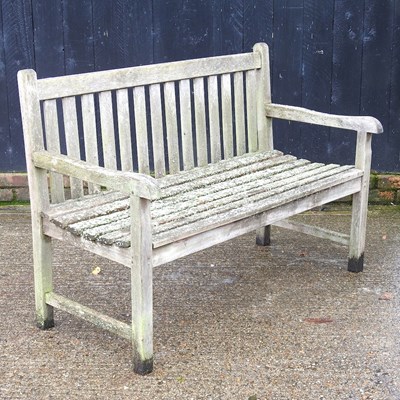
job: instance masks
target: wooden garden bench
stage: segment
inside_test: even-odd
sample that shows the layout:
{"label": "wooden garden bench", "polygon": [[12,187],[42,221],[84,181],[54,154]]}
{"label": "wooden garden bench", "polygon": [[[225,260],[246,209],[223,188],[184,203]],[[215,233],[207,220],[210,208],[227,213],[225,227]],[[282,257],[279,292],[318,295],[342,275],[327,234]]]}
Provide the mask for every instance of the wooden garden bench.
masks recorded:
{"label": "wooden garden bench", "polygon": [[[349,244],[349,271],[362,271],[371,155],[371,134],[383,131],[380,124],[375,118],[329,115],[300,108],[271,103],[268,49],[264,43],[255,44],[252,53],[215,57],[51,78],[37,79],[34,70],[20,70],[18,77],[31,201],[37,323],[43,329],[53,327],[53,307],[64,310],[118,334],[132,341],[134,370],[143,375],[153,368],[152,321],[152,268],[254,230],[260,245],[269,245],[270,224],[275,224]],[[131,268],[132,325],[125,324],[53,292],[51,239],[62,240]],[[272,123],[273,118],[304,122],[357,131],[355,166],[324,165],[286,155],[274,149]],[[348,195],[353,195],[352,228],[349,236],[292,223],[286,218]],[[64,193],[65,176],[70,180],[70,199],[66,200]]]}

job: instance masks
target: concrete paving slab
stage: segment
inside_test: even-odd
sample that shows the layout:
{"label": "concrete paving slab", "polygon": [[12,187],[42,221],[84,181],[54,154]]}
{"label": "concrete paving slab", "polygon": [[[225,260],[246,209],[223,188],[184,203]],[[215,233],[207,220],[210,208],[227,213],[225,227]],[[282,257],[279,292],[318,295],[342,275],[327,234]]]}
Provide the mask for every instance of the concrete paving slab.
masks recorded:
{"label": "concrete paving slab", "polygon": [[[150,376],[138,377],[130,369],[130,347],[128,342],[60,311],[55,312],[56,328],[42,332],[35,327],[30,222],[28,208],[2,207],[0,212],[0,399],[283,399],[400,399],[400,211],[397,207],[370,208],[365,273],[353,274],[346,271],[347,250],[345,246],[277,228],[273,230],[273,244],[265,249],[255,246],[254,235],[248,235],[155,269],[154,299],[155,311],[155,370]],[[60,243],[55,243],[55,284],[58,292],[114,317],[129,322],[130,314],[129,272],[126,268]],[[300,221],[347,232],[350,222],[350,209],[345,207],[330,208],[326,211],[312,212],[299,217]],[[100,267],[100,274],[92,275],[94,267]]]}

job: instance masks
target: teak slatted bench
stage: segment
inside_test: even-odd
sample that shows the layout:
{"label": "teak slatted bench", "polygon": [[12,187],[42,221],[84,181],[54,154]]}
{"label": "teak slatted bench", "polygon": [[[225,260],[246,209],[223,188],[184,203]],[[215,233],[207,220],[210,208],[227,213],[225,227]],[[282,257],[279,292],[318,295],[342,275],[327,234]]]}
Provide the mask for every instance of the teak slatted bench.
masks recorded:
{"label": "teak slatted bench", "polygon": [[[18,77],[31,200],[37,324],[44,329],[53,327],[53,307],[59,308],[105,328],[132,341],[134,370],[142,375],[153,369],[152,318],[152,268],[254,230],[258,245],[269,245],[270,224],[276,224],[350,245],[348,270],[358,272],[363,268],[372,133],[381,133],[382,127],[375,118],[330,115],[295,107],[271,103],[268,46],[260,42],[254,46],[252,53],[224,56],[43,79],[38,80],[33,70],[20,70]],[[125,324],[55,293],[52,284],[52,239],[63,240],[131,268],[132,325]],[[273,147],[272,118],[278,118],[357,131],[355,166],[324,165],[282,154]],[[352,228],[349,236],[289,222],[288,217],[348,195],[353,195]],[[71,199],[64,199],[64,176],[70,177]]]}

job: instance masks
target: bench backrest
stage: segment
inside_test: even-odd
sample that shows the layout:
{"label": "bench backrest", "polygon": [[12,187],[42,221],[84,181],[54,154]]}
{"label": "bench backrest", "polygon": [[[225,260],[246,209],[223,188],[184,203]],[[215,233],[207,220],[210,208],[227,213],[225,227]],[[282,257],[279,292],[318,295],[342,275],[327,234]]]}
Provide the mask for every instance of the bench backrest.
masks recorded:
{"label": "bench backrest", "polygon": [[[272,148],[272,131],[263,111],[265,102],[270,102],[269,63],[267,45],[260,43],[254,46],[252,53],[206,58],[35,80],[35,74],[29,88],[24,86],[24,80],[20,79],[20,91],[30,90],[34,109],[30,118],[32,127],[27,129],[25,123],[24,132],[27,152],[45,149],[54,153],[61,153],[109,168],[153,174],[157,177],[211,163],[245,153]],[[54,199],[59,198],[63,183],[61,179],[53,176],[51,188]],[[71,179],[71,197],[83,196],[82,182]],[[89,185],[89,191],[95,190]]]}

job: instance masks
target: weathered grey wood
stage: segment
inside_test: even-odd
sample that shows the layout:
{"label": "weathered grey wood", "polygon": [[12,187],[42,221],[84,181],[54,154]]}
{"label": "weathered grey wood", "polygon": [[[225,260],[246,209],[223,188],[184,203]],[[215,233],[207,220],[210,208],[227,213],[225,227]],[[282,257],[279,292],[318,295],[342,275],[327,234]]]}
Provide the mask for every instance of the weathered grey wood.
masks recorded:
{"label": "weathered grey wood", "polygon": [[211,163],[215,163],[221,160],[221,134],[219,114],[220,105],[219,101],[218,86],[218,80],[217,76],[210,76],[208,79],[208,108],[209,118],[210,140]]}
{"label": "weathered grey wood", "polygon": [[[49,100],[44,102],[43,107],[45,130],[47,149],[50,153],[60,154],[60,145],[59,130],[57,110],[57,105],[55,100]],[[63,176],[59,174],[55,173],[50,173],[50,185],[51,203],[59,203],[65,200]]]}
{"label": "weathered grey wood", "polygon": [[194,167],[193,135],[192,126],[191,97],[190,80],[180,80],[179,83],[180,112],[181,126],[181,132],[182,146],[183,160],[184,170],[188,170]]}
{"label": "weathered grey wood", "polygon": [[236,155],[243,155],[246,151],[246,141],[245,118],[245,106],[244,93],[243,72],[236,72],[234,75],[234,99],[235,121],[236,145]]}
{"label": "weathered grey wood", "polygon": [[146,107],[145,90],[143,86],[133,88],[134,106],[135,123],[136,137],[137,146],[138,168],[140,173],[146,174],[150,174],[149,161],[148,141],[147,124]]}
{"label": "weathered grey wood", "polygon": [[296,121],[325,126],[372,133],[382,133],[383,129],[381,124],[376,118],[365,116],[345,116],[329,114],[314,111],[299,107],[276,104],[265,104],[265,115],[268,117]]}
{"label": "weathered grey wood", "polygon": [[224,74],[221,78],[221,94],[222,116],[223,143],[224,159],[233,157],[234,153],[233,148],[233,122],[232,113],[231,76],[230,74]]}
{"label": "weathered grey wood", "polygon": [[166,170],[165,167],[164,145],[163,126],[162,116],[161,97],[160,84],[155,84],[150,86],[149,90],[150,100],[150,106],[151,118],[153,151],[154,169],[155,177],[158,178],[165,175]]}
{"label": "weathered grey wood", "polygon": [[270,74],[269,57],[268,46],[264,43],[258,43],[253,46],[253,51],[261,57],[261,68],[256,71],[257,89],[257,125],[259,149],[263,151],[273,149],[273,143],[272,122],[271,118],[267,118],[264,111],[264,106],[271,103],[271,95]]}
{"label": "weathered grey wood", "polygon": [[247,122],[248,147],[250,152],[254,152],[258,150],[258,143],[257,120],[257,90],[256,71],[246,71],[246,100]]}
{"label": "weathered grey wood", "polygon": [[83,161],[72,159],[63,155],[53,155],[45,151],[42,151],[31,154],[36,166],[50,171],[57,172],[76,177],[83,180],[96,183],[99,185],[125,193],[134,193],[141,197],[151,199],[158,198],[159,192],[158,186],[155,179],[147,175],[138,173],[109,170],[105,168],[89,164]]}
{"label": "weathered grey wood", "polygon": [[204,88],[204,78],[197,78],[193,80],[194,94],[195,119],[196,133],[196,139],[197,161],[197,166],[204,166],[208,164],[207,144],[206,129],[205,97]]}
{"label": "weathered grey wood", "polygon": [[121,167],[122,171],[132,171],[133,169],[132,149],[131,132],[130,114],[129,110],[128,89],[118,89],[116,93],[117,111],[118,123],[119,145],[120,149]]}
{"label": "weathered grey wood", "polygon": [[309,196],[298,199],[295,203],[289,203],[280,206],[232,223],[203,231],[181,240],[177,240],[169,244],[164,245],[155,243],[155,248],[153,252],[153,264],[156,266],[172,261],[193,253],[256,230],[260,227],[269,225],[283,219],[311,209],[330,202],[342,197],[343,193],[351,194],[356,192],[361,188],[360,181],[353,180],[342,184],[340,187],[329,188]]}
{"label": "weathered grey wood", "polygon": [[52,275],[52,250],[51,239],[42,232],[42,222],[41,213],[49,208],[49,196],[46,171],[35,167],[31,156],[33,152],[43,150],[44,146],[40,106],[36,88],[37,82],[37,78],[36,73],[32,70],[18,71],[18,81],[21,112],[24,136],[31,206],[33,259],[36,315],[36,319],[38,326],[42,329],[47,329],[54,326],[53,312],[53,308],[46,303],[45,294],[53,290]]}
{"label": "weathered grey wood", "polygon": [[174,62],[105,71],[101,71],[60,77],[43,79],[38,81],[38,91],[39,99],[43,100],[111,90],[115,90],[123,88],[147,85],[193,78],[249,70],[261,67],[261,62],[259,58],[252,53],[240,54]]}
{"label": "weathered grey wood", "polygon": [[169,173],[174,174],[180,171],[180,161],[178,141],[178,133],[177,116],[176,107],[175,82],[166,82],[164,85],[164,95],[165,111],[166,127],[167,137],[168,155]]}
{"label": "weathered grey wood", "polygon": [[366,230],[369,186],[369,181],[372,153],[371,149],[372,137],[372,133],[361,132],[357,132],[357,139],[355,165],[355,167],[363,171],[362,185],[361,190],[357,193],[353,194],[352,202],[352,219],[350,237],[349,255],[348,264],[348,270],[352,272],[361,272],[363,269]]}
{"label": "weathered grey wood", "polygon": [[47,236],[64,242],[103,257],[110,260],[121,264],[129,268],[131,268],[130,248],[119,247],[115,246],[105,246],[97,242],[90,241],[78,236],[77,236],[62,228],[58,227],[52,223],[45,217],[43,220],[43,233]]}
{"label": "weathered grey wood", "polygon": [[[96,120],[95,111],[94,98],[93,94],[88,94],[81,97],[82,116],[83,132],[84,134],[85,152],[86,161],[92,164],[97,165],[99,164],[98,153],[97,135],[96,126]],[[100,191],[100,187],[90,182],[88,184],[88,193],[96,193]]]}
{"label": "weathered grey wood", "polygon": [[349,245],[349,240],[350,236],[342,233],[314,226],[309,225],[295,221],[286,220],[274,222],[274,226],[277,226],[281,228],[292,230],[309,235],[318,237],[324,239],[328,239],[335,242],[345,245]]}
{"label": "weathered grey wood", "polygon": [[[62,100],[64,124],[66,135],[65,135],[67,151],[68,156],[79,160],[81,157],[80,153],[80,149],[78,127],[76,105],[76,97],[69,97],[67,98],[63,98]],[[75,198],[82,197],[84,193],[83,188],[82,180],[78,179],[75,177],[70,177],[71,198]]]}
{"label": "weathered grey wood", "polygon": [[69,313],[93,324],[100,328],[105,329],[117,335],[129,340],[132,334],[132,328],[127,324],[119,321],[115,319],[100,313],[92,309],[53,292],[46,293],[46,300],[47,304]]}
{"label": "weathered grey wood", "polygon": [[263,226],[265,227],[258,228],[256,231],[256,244],[259,246],[269,246],[271,243],[271,226]]}
{"label": "weathered grey wood", "polygon": [[112,96],[111,91],[107,91],[99,93],[99,100],[100,118],[101,130],[104,164],[105,168],[112,169],[116,169],[117,164],[116,161],[116,153],[114,129],[113,111],[112,100]]}
{"label": "weathered grey wood", "polygon": [[153,267],[152,258],[152,238],[150,208],[150,201],[132,195],[130,199],[131,219],[131,280],[132,322],[132,335],[133,357],[134,371],[140,374],[146,374],[152,371],[153,367],[153,308],[152,271]]}
{"label": "weathered grey wood", "polygon": [[[349,270],[356,272],[362,269],[365,240],[368,189],[371,155],[371,135],[364,132],[378,133],[383,129],[375,118],[335,116],[295,107],[271,104],[268,51],[266,44],[256,44],[250,54],[218,57],[39,80],[33,70],[19,73],[20,96],[31,194],[36,303],[38,324],[44,329],[53,325],[53,306],[70,312],[132,341],[134,368],[140,374],[151,372],[153,365],[152,268],[251,231],[258,229],[257,243],[267,245],[272,224],[350,245]],[[131,268],[132,300],[132,327],[115,320],[54,293],[52,283],[50,238],[61,240]],[[311,163],[273,150],[271,118],[278,118],[357,130],[356,167]],[[288,217],[348,195],[353,195],[352,228],[349,241],[346,235],[287,221]],[[50,205],[46,171],[71,176],[73,197],[77,198]],[[56,100],[62,98],[68,157],[60,154]],[[98,165],[97,135],[94,98],[99,95],[101,131],[106,169]],[[80,160],[76,97],[82,95],[82,119],[85,143],[86,161]],[[133,93],[134,119],[139,173],[130,172],[136,162],[132,155],[131,128],[130,89]],[[82,181],[88,182],[90,192],[105,186],[117,192],[95,193],[83,198]],[[47,145],[49,151],[45,151],[39,99],[46,100],[43,106]],[[154,161],[155,179],[150,177],[150,152]],[[117,113],[119,141],[115,139],[114,120]],[[165,160],[164,121],[169,161]],[[117,153],[121,155],[121,171],[116,171]],[[113,110],[113,94],[115,89],[117,110]],[[179,114],[177,108],[176,91],[179,95]],[[207,140],[207,116],[209,132],[209,144]],[[221,160],[221,143],[225,160]],[[149,142],[154,146],[149,153]]]}

